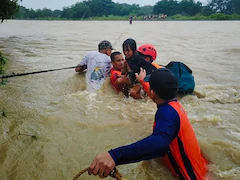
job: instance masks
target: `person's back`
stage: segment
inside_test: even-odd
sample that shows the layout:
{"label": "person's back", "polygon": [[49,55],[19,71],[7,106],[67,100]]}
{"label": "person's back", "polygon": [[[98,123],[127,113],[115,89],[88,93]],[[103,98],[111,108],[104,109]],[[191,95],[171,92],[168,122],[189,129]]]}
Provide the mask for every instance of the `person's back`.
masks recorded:
{"label": "person's back", "polygon": [[[157,97],[152,98],[158,105],[158,109],[155,116],[154,129],[156,128],[158,131],[162,129],[161,133],[165,133],[171,140],[171,142],[166,150],[165,156],[162,159],[166,166],[176,175],[181,179],[193,180],[198,179],[200,180],[204,178],[207,172],[207,162],[202,154],[192,126],[188,118],[187,114],[181,104],[175,99],[176,97],[178,86],[178,82],[176,76],[169,70],[165,68],[160,68],[150,76],[149,76],[143,80],[150,82],[149,83],[152,91],[156,92]],[[170,132],[171,136],[168,135],[172,128],[173,125],[175,129],[171,134]],[[163,100],[166,102],[158,104],[159,100]]]}
{"label": "person's back", "polygon": [[171,71],[166,68],[159,68],[150,75],[145,77],[144,81],[149,82],[150,88],[150,97],[157,106],[157,110],[155,116],[152,134],[132,144],[122,146],[112,149],[107,152],[97,155],[88,170],[89,174],[99,175],[100,177],[104,177],[108,176],[115,166],[125,164],[137,162],[151,159],[160,160],[164,159],[167,166],[176,175],[178,179],[195,180],[203,180],[207,173],[207,162],[202,154],[194,132],[186,113],[183,108],[177,100],[176,97],[178,86],[178,82],[176,76]]}
{"label": "person's back", "polygon": [[[199,179],[199,180],[203,179],[207,172],[207,160],[203,157],[194,132],[187,115],[182,106],[178,101],[169,101],[167,106],[171,106],[172,110],[177,112],[175,118],[179,120],[180,124],[179,125],[179,130],[177,135],[172,141],[166,154],[162,159],[165,165],[170,169],[173,174],[177,176],[181,179],[189,179],[187,180]],[[163,111],[158,113],[166,114],[171,112],[169,111],[163,110]],[[171,113],[174,114],[174,112]]]}
{"label": "person's back", "polygon": [[110,57],[105,54],[96,51],[94,52],[90,52],[84,57],[82,62],[79,64],[83,63],[87,63],[86,80],[87,84],[87,88],[90,92],[92,90],[96,90],[100,89],[101,86],[109,74],[111,65],[110,62]]}
{"label": "person's back", "polygon": [[92,91],[100,89],[104,81],[109,74],[110,72],[111,65],[111,61],[109,56],[111,55],[112,47],[111,42],[105,40],[100,42],[98,46],[100,52],[96,51],[90,52],[86,54],[86,55],[78,65],[75,70],[77,72],[83,72],[86,68],[86,77],[87,89],[88,91]]}

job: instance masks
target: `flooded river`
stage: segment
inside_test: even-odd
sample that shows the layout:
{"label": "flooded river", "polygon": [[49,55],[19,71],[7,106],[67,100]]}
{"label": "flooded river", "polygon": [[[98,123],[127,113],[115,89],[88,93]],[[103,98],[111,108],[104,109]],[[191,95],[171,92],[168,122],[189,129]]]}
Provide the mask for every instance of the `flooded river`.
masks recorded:
{"label": "flooded river", "polygon": [[[31,72],[59,68],[76,66],[87,51],[97,50],[98,42],[104,39],[111,41],[115,49],[122,51],[121,45],[125,39],[132,38],[136,40],[138,45],[146,43],[154,44],[158,51],[157,63],[164,65],[171,61],[181,61],[187,64],[193,71],[196,83],[195,95],[189,95],[179,99],[186,110],[194,129],[202,151],[209,161],[210,177],[215,180],[236,180],[240,178],[240,21],[141,21],[135,22],[131,25],[126,21],[15,21],[11,20],[0,24],[0,50],[8,57],[9,61],[5,68],[5,74]],[[71,179],[81,170],[89,166],[96,154],[118,146],[134,142],[149,135],[152,131],[152,127],[156,106],[150,99],[138,100],[124,98],[122,94],[117,94],[111,87],[108,78],[100,90],[95,93],[87,93],[84,76],[75,73],[74,69],[68,69],[59,71],[9,78],[5,85],[0,85],[0,180],[28,180],[32,179],[45,180],[62,180]],[[124,165],[117,167],[125,179],[132,180],[165,180],[174,179],[164,167],[152,160],[146,162]],[[99,179],[86,173],[78,179],[92,180]]]}

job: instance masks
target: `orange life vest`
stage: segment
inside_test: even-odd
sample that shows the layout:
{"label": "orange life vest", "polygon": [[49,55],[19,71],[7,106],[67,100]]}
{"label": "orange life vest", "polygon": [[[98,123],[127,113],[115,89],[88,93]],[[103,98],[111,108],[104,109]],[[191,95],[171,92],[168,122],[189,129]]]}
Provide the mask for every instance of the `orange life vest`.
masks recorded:
{"label": "orange life vest", "polygon": [[115,90],[120,91],[118,88],[117,84],[116,86],[116,81],[121,74],[121,71],[117,70],[116,70],[112,68],[110,71],[110,79],[112,86]]}
{"label": "orange life vest", "polygon": [[163,67],[158,64],[154,63],[151,64],[157,68],[158,69]]}
{"label": "orange life vest", "polygon": [[190,123],[186,113],[183,109],[180,103],[176,101],[172,101],[168,103],[176,110],[180,117],[180,128],[177,137],[171,142],[169,150],[167,154],[163,158],[164,162],[171,171],[181,179],[192,180],[203,180],[207,172],[207,160],[203,157],[197,140],[193,129]]}
{"label": "orange life vest", "polygon": [[[149,97],[150,93],[150,86],[148,82],[144,82],[144,80],[140,80],[140,82],[142,85],[144,90],[147,94]],[[165,68],[155,63],[153,63],[151,64],[157,68],[157,69],[161,68]]]}

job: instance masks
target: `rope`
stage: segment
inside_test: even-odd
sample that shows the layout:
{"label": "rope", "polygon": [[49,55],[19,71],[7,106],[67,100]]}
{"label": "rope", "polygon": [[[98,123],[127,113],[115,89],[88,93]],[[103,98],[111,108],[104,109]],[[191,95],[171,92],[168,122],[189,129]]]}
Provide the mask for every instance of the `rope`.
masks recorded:
{"label": "rope", "polygon": [[115,41],[113,44],[113,48],[117,43],[117,42],[121,37],[127,30],[126,28]]}
{"label": "rope", "polygon": [[[55,69],[45,70],[32,72],[22,73],[17,74],[13,73],[9,75],[4,75],[0,77],[3,81],[4,78],[9,78],[19,76],[23,76],[28,75],[41,73],[54,71],[67,69],[76,68],[76,66],[72,66],[74,67],[68,67]],[[117,43],[117,42],[126,31],[126,30],[125,28],[124,32],[122,32],[118,38],[117,38],[113,44],[114,47]]]}
{"label": "rope", "polygon": [[[4,78],[9,78],[19,76],[23,76],[28,75],[41,73],[54,71],[67,69],[76,68],[76,66],[71,67],[61,68],[55,69],[45,70],[32,72],[22,73],[17,74],[13,73],[9,75],[4,75],[0,77],[3,81]],[[117,38],[113,44],[114,47],[117,43],[117,42],[126,31],[126,30],[125,28],[124,32],[122,32],[118,38]]]}
{"label": "rope", "polygon": [[[116,168],[112,169],[114,170],[108,175],[111,176],[111,177],[116,179],[119,180],[124,180],[122,177],[122,176]],[[84,169],[77,174],[72,180],[76,180],[83,174],[88,171],[88,168],[86,168]]]}
{"label": "rope", "polygon": [[17,74],[13,73],[9,75],[4,75],[0,77],[1,79],[14,77],[19,76],[23,76],[28,75],[41,73],[53,71],[61,70],[75,68],[77,67],[75,66],[71,67],[68,67],[55,69],[45,70],[32,72],[22,73]]}
{"label": "rope", "polygon": [[77,180],[78,178],[79,177],[84,173],[88,171],[88,168],[86,168],[81,171],[75,176],[74,177],[72,180]]}

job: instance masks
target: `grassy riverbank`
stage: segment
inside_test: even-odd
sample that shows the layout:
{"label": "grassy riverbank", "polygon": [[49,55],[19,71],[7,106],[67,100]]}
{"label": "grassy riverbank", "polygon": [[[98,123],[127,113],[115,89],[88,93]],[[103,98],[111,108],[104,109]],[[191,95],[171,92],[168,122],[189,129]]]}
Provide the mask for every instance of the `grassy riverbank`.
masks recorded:
{"label": "grassy riverbank", "polygon": [[[235,14],[229,15],[220,13],[216,13],[209,16],[204,16],[200,14],[193,16],[187,16],[177,15],[168,17],[164,20],[240,20],[240,14]],[[92,20],[128,20],[129,17],[127,16],[114,16],[110,15],[112,16],[94,17],[90,19]],[[134,20],[150,20],[148,19],[143,19],[142,15],[137,17],[135,17]],[[152,20],[162,20],[159,18],[155,18],[153,19],[149,19]]]}
{"label": "grassy riverbank", "polygon": [[[205,16],[201,14],[198,14],[194,16],[184,16],[179,14],[177,15],[166,17],[165,21],[166,19],[168,21],[175,20],[180,20],[178,21],[187,20],[240,20],[240,14],[231,14],[231,15],[220,13],[216,13],[208,16]],[[78,20],[76,21],[83,20],[95,20],[99,21],[108,20],[116,21],[121,20],[129,20],[129,16],[118,16],[110,15],[108,16],[103,16],[87,18],[75,18],[71,19],[63,18],[45,17],[44,17],[33,19],[31,20]],[[141,16],[134,16],[133,20],[136,21],[144,20],[148,21],[157,20],[162,20],[157,16],[153,17],[155,18],[149,19],[145,19],[145,17]],[[18,19],[17,17],[16,19]]]}
{"label": "grassy riverbank", "polygon": [[177,15],[170,17],[172,20],[240,20],[240,15],[238,14],[233,14],[229,15],[220,13],[217,13],[213,14],[209,16],[204,16],[200,14],[193,16],[187,16]]}

